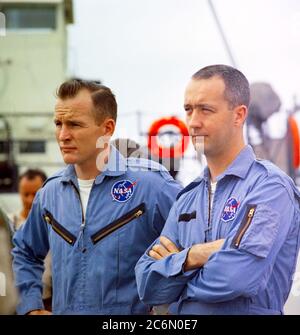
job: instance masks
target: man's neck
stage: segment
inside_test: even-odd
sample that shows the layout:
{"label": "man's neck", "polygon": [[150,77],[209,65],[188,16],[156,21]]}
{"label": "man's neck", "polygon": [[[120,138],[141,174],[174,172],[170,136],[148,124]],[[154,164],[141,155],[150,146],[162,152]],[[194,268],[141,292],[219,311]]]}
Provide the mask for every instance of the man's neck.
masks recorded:
{"label": "man's neck", "polygon": [[100,152],[96,158],[90,161],[86,162],[82,164],[76,164],[74,165],[77,177],[78,178],[84,180],[88,180],[95,179],[103,170],[108,161],[110,151],[108,147],[101,152]]}
{"label": "man's neck", "polygon": [[85,165],[86,166],[79,165],[75,165],[75,169],[76,173],[78,179],[87,180],[95,179],[97,175],[101,173],[102,172],[97,169],[96,165],[92,167],[92,166],[89,167]]}
{"label": "man's neck", "polygon": [[211,182],[215,182],[217,177],[225,171],[228,167],[236,158],[243,149],[245,147],[245,143],[243,142],[232,150],[225,152],[221,156],[219,155],[215,157],[206,157],[207,161],[207,164],[210,172]]}

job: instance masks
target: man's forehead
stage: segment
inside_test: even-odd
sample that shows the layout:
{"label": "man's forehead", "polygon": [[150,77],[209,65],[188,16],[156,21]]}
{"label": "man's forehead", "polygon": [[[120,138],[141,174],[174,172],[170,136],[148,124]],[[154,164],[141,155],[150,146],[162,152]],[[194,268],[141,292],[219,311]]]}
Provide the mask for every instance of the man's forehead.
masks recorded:
{"label": "man's forehead", "polygon": [[75,118],[80,118],[84,117],[87,113],[87,110],[85,109],[67,106],[58,103],[55,107],[55,119],[62,120],[67,120]]}
{"label": "man's forehead", "polygon": [[84,92],[79,92],[74,98],[64,99],[65,100],[59,99],[58,99],[56,104],[55,107],[55,117],[58,118],[64,118],[62,119],[68,118],[79,117],[88,114],[93,108],[93,106],[91,98],[89,92],[82,91]]}
{"label": "man's forehead", "polygon": [[58,104],[55,107],[55,119],[66,120],[64,119],[69,119],[77,115],[77,116],[81,114],[80,113],[72,108],[63,106]]}
{"label": "man's forehead", "polygon": [[185,99],[194,98],[205,98],[210,96],[214,97],[218,96],[223,97],[225,88],[225,85],[223,81],[220,77],[215,76],[207,79],[191,79],[186,88],[185,93]]}

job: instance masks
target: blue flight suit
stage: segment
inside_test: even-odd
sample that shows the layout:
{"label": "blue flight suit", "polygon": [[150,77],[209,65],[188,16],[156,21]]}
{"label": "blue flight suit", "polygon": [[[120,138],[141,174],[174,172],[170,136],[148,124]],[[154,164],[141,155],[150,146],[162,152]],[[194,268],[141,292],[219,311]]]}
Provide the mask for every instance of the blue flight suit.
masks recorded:
{"label": "blue flight suit", "polygon": [[[292,278],[295,268],[299,247],[300,225],[299,202],[299,193],[291,179],[270,162],[256,160],[251,146],[246,146],[227,169],[218,177],[211,212],[209,217],[209,193],[210,181],[208,168],[204,170],[204,175],[188,186],[181,192],[171,210],[162,234],[174,242],[181,251],[160,260],[155,260],[148,255],[151,245],[136,265],[137,286],[141,300],[148,304],[170,304],[170,312],[176,314],[281,314],[292,284]],[[213,241],[219,239],[226,239],[220,251],[212,254],[205,265],[198,269],[183,272],[183,267],[190,247],[195,244]]]}
{"label": "blue flight suit", "polygon": [[133,158],[126,159],[111,145],[111,152],[105,170],[96,177],[90,193],[85,218],[82,209],[77,179],[73,165],[70,165],[50,178],[36,196],[28,219],[19,231],[14,235],[13,263],[16,279],[16,284],[20,291],[21,301],[17,313],[24,314],[35,309],[43,309],[41,276],[43,272],[43,260],[50,247],[52,258],[53,297],[53,314],[147,314],[150,308],[139,300],[135,281],[134,266],[147,247],[159,236],[172,205],[178,193],[182,188],[169,174],[167,170],[157,163],[143,159]]}

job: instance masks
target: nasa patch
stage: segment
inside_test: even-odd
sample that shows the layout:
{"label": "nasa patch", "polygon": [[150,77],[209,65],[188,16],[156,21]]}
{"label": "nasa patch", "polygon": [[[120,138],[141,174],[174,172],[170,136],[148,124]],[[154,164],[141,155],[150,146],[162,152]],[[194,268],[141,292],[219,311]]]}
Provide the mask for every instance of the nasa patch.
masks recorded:
{"label": "nasa patch", "polygon": [[221,221],[227,222],[234,219],[239,205],[239,203],[234,197],[228,199],[224,207],[224,208],[221,219],[223,220]]}
{"label": "nasa patch", "polygon": [[111,193],[113,200],[115,200],[119,202],[125,202],[132,197],[132,196],[134,192],[134,187],[136,183],[135,181],[134,183],[129,180],[123,180],[117,182],[112,186]]}

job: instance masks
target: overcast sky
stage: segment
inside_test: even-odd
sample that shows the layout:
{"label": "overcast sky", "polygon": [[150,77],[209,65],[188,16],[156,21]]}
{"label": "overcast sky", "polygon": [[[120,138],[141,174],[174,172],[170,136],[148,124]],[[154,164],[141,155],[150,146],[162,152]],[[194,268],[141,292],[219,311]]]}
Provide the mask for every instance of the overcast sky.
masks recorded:
{"label": "overcast sky", "polygon": [[[74,0],[75,24],[69,27],[69,74],[92,79],[100,79],[116,93],[119,106],[119,123],[117,135],[134,136],[136,119],[127,114],[140,110],[144,113],[142,130],[146,131],[150,121],[158,117],[168,115],[183,115],[183,96],[184,88],[190,76],[201,67],[215,63],[231,64],[207,1],[202,0]],[[213,2],[237,63],[238,68],[245,73],[250,81],[269,81],[282,99],[284,106],[289,109],[293,104],[293,96],[297,94],[300,103],[300,0],[214,0]],[[131,133],[126,133],[124,129],[129,129]]]}

